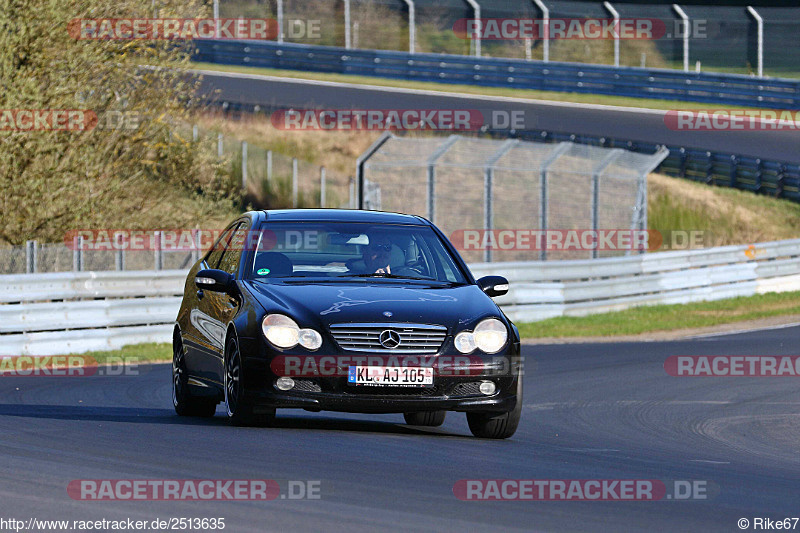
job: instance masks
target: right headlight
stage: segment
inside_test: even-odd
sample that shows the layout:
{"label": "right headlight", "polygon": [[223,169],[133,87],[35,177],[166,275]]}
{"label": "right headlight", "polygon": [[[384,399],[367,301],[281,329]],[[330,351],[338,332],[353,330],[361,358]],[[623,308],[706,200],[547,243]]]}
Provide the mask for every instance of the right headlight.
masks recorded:
{"label": "right headlight", "polygon": [[322,344],[322,337],[318,332],[312,329],[308,328],[301,329],[295,321],[286,315],[278,314],[270,314],[264,317],[262,324],[262,330],[268,341],[277,347],[286,349],[291,348],[299,344],[303,347],[310,350],[317,350]]}
{"label": "right headlight", "polygon": [[504,324],[499,320],[495,318],[488,318],[478,323],[472,332],[468,331],[462,331],[455,336],[454,342],[456,349],[462,353],[469,353],[475,350],[476,348],[488,354],[496,353],[501,350],[506,343],[507,339],[507,330]]}

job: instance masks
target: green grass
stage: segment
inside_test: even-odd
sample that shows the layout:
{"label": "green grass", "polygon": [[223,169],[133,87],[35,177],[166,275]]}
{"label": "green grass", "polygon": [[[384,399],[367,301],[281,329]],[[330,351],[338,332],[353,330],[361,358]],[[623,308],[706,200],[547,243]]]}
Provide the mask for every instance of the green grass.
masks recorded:
{"label": "green grass", "polygon": [[142,364],[155,362],[172,361],[172,346],[168,343],[145,343],[143,344],[129,345],[117,350],[107,351],[88,352],[82,355],[88,358],[90,357],[97,361],[98,365],[109,364],[119,364],[124,361],[125,364]]}
{"label": "green grass", "polygon": [[[430,82],[422,82],[365,76],[286,70],[201,63],[193,63],[194,69],[273,76],[292,78],[380,86],[482,95],[581,103],[668,110],[677,109],[698,109],[709,105],[696,102],[690,102],[576,93],[516,89]],[[742,107],[742,109],[758,109]]]}
{"label": "green grass", "polygon": [[557,317],[533,323],[518,323],[521,338],[600,337],[670,331],[711,326],[800,313],[800,292],[786,292],[735,298],[717,301],[693,303],[682,305],[662,305],[637,307],[622,311],[581,317]]}

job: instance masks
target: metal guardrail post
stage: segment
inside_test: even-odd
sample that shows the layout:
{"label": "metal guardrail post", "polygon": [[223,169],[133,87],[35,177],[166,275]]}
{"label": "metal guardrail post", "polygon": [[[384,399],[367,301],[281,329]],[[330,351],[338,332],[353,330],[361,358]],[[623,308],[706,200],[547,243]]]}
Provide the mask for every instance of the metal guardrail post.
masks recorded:
{"label": "metal guardrail post", "polygon": [[[611,150],[592,171],[592,212],[591,216],[592,224],[592,229],[596,236],[599,228],[599,180],[600,176],[611,163],[625,151],[621,149],[616,148]],[[596,245],[592,250],[591,258],[594,259],[598,257],[598,250]]]}
{"label": "metal guardrail post", "polygon": [[542,0],[532,0],[542,12],[542,26],[544,30],[544,35],[542,36],[543,42],[543,61],[548,63],[549,59],[550,30],[550,24],[549,9],[545,5]]}
{"label": "metal guardrail post", "polygon": [[477,38],[470,41],[472,44],[474,41],[474,55],[477,57],[481,57],[481,37],[482,31],[481,10],[480,6],[476,0],[466,0],[467,3],[472,7],[473,11],[473,18],[477,23],[477,27],[478,33]]}
{"label": "metal guardrail post", "polygon": [[298,158],[292,158],[292,205],[294,209],[298,207],[299,194],[298,171]]}
{"label": "metal guardrail post", "polygon": [[[364,209],[365,191],[364,185],[365,181],[365,171],[367,162],[392,136],[391,132],[385,131],[364,153],[359,156],[356,162],[356,180],[357,194],[351,189],[351,206],[357,206],[358,209]],[[353,200],[357,197],[357,202]],[[353,186],[351,182],[351,187]]]}
{"label": "metal guardrail post", "polygon": [[757,69],[759,77],[763,77],[763,54],[764,28],[763,19],[752,6],[747,6],[747,10],[757,22]]}
{"label": "metal guardrail post", "polygon": [[267,180],[269,183],[272,179],[272,177],[273,171],[272,173],[273,165],[273,154],[272,150],[268,150],[267,153]]}
{"label": "metal guardrail post", "polygon": [[326,171],[324,166],[320,166],[320,208],[325,208],[326,204]]}
{"label": "metal guardrail post", "polygon": [[[540,169],[540,230],[544,232],[548,229],[548,170],[551,165],[565,152],[571,147],[573,143],[567,142],[563,142],[558,144],[548,156],[541,164]],[[547,256],[546,245],[546,239],[540,251],[540,260],[545,261]]]}
{"label": "metal guardrail post", "polygon": [[435,166],[438,159],[447,152],[448,149],[461,138],[457,135],[450,135],[433,153],[428,159],[427,164],[427,217],[431,222],[435,223]]}
{"label": "metal guardrail post", "polygon": [[730,179],[729,186],[732,188],[736,188],[737,183],[738,165],[738,158],[734,155],[730,156],[731,161],[730,165],[729,174]]}
{"label": "metal guardrail post", "polygon": [[609,2],[605,1],[603,4],[612,16],[614,20],[614,63],[615,67],[619,67],[620,51],[620,18],[619,14]]}
{"label": "metal guardrail post", "polygon": [[37,272],[37,242],[34,240],[27,240],[26,243],[26,273],[31,274]]}
{"label": "metal guardrail post", "polygon": [[683,32],[683,70],[687,73],[689,70],[689,36],[691,31],[690,26],[690,19],[683,9],[677,4],[673,4],[672,7],[682,20],[684,25]]}

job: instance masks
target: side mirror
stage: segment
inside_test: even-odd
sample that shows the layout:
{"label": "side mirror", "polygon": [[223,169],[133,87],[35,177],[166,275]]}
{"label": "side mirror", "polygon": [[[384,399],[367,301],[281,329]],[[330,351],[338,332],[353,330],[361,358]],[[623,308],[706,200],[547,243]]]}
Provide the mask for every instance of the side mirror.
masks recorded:
{"label": "side mirror", "polygon": [[195,280],[195,285],[201,290],[208,290],[208,291],[225,293],[229,290],[233,281],[233,276],[224,271],[215,269],[204,269],[196,273]]}
{"label": "side mirror", "polygon": [[507,279],[501,276],[486,276],[477,280],[478,285],[488,296],[493,297],[505,295],[509,289],[509,283]]}

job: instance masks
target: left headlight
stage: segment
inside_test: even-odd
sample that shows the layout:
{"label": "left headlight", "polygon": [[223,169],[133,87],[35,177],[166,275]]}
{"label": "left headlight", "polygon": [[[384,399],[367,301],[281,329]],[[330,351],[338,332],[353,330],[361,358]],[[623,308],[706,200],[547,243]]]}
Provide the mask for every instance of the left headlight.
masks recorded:
{"label": "left headlight", "polygon": [[299,344],[303,347],[310,350],[317,350],[322,344],[322,339],[320,334],[316,331],[309,328],[300,328],[296,322],[288,316],[280,314],[270,314],[264,317],[262,324],[262,330],[268,341],[277,347],[286,349],[291,348]]}
{"label": "left headlight", "polygon": [[505,325],[499,320],[495,318],[489,318],[479,322],[472,332],[464,331],[456,335],[455,340],[455,345],[458,350],[463,353],[469,353],[477,348],[485,353],[490,354],[500,351],[506,343],[508,334]]}

